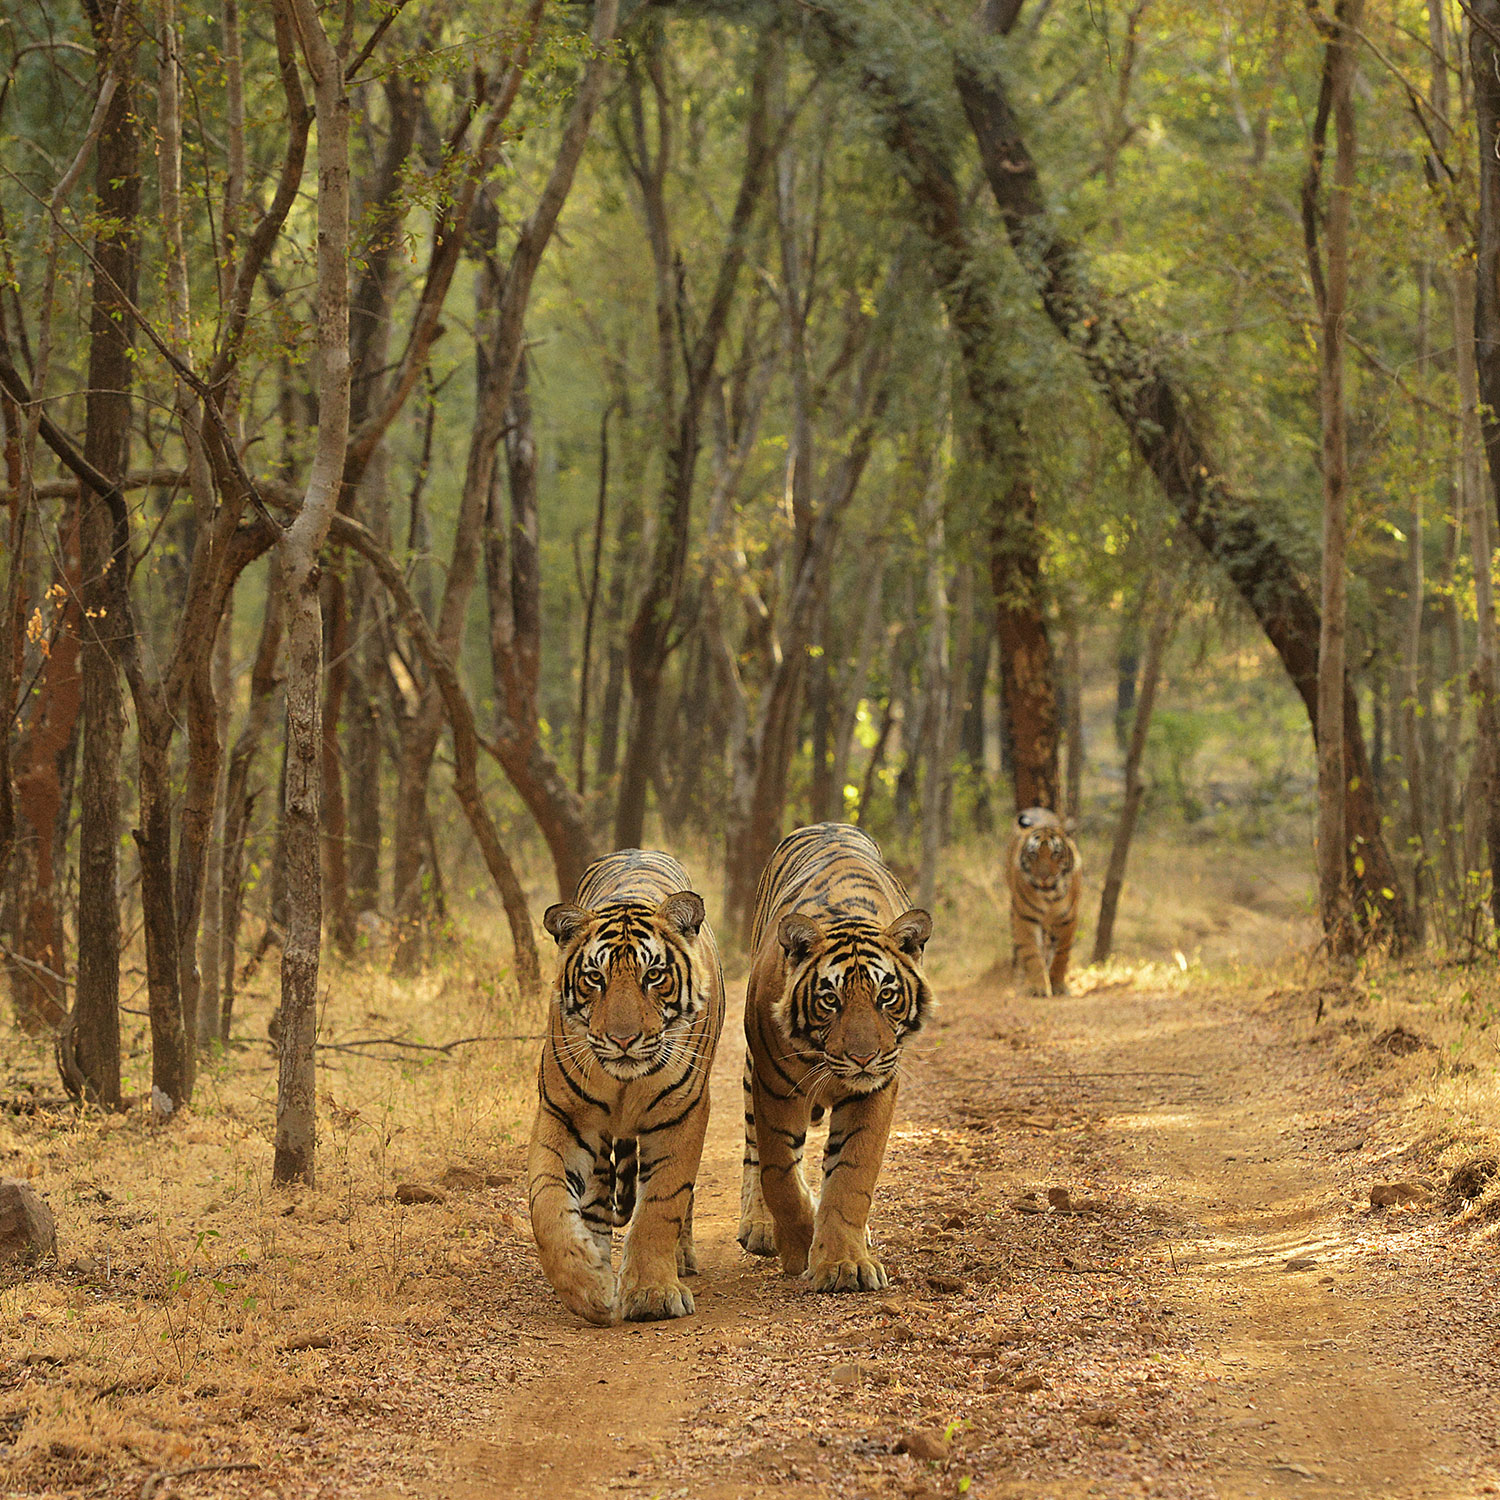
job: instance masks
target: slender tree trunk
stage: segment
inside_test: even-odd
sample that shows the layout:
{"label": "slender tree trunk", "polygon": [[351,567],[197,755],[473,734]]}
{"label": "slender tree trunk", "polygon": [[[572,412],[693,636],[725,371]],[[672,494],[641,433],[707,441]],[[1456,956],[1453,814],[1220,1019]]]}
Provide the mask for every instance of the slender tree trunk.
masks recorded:
{"label": "slender tree trunk", "polygon": [[346,593],[342,576],[330,566],[322,575],[320,595],[326,667],[321,749],[322,798],[321,839],[323,891],[328,930],[340,952],[351,953],[355,940],[354,917],[349,895],[348,860],[348,820],[339,742],[339,726],[347,693],[351,647]]}
{"label": "slender tree trunk", "polygon": [[319,415],[315,456],[301,507],[281,541],[283,581],[289,608],[286,693],[288,922],[281,971],[281,1036],[273,1182],[314,1181],[316,1130],[315,1045],[317,984],[321,949],[322,887],[319,855],[321,759],[322,626],[318,586],[318,557],[336,508],[349,436],[350,394],[348,260],[349,224],[349,99],[344,87],[343,63],[325,33],[313,0],[277,0],[294,18],[314,87],[318,123],[317,268]]}
{"label": "slender tree trunk", "polygon": [[276,689],[276,668],[281,652],[285,593],[274,554],[267,575],[262,626],[250,678],[246,718],[228,761],[225,795],[224,872],[222,892],[221,1005],[217,1028],[220,1042],[230,1042],[235,997],[237,947],[244,902],[244,851],[257,794],[249,784],[254,761],[267,732]]}
{"label": "slender tree trunk", "polygon": [[1144,671],[1131,725],[1124,767],[1125,797],[1113,840],[1104,882],[1091,962],[1098,964],[1107,961],[1112,950],[1113,932],[1131,845],[1144,792],[1141,770],[1164,657],[1176,622],[1176,608],[1168,592],[1163,594],[1149,628]]}
{"label": "slender tree trunk", "polygon": [[1070,608],[1064,617],[1064,671],[1065,693],[1066,789],[1065,805],[1067,818],[1077,820],[1082,809],[1082,780],[1085,761],[1082,722],[1082,675],[1080,631],[1076,613]]}
{"label": "slender tree trunk", "polygon": [[943,757],[951,679],[949,602],[946,577],[945,534],[942,504],[946,478],[941,456],[936,457],[922,510],[922,528],[927,554],[927,639],[923,672],[922,718],[920,736],[924,766],[921,790],[921,853],[918,903],[930,910],[936,901],[938,856],[941,840],[941,806],[944,771]]}
{"label": "slender tree trunk", "polygon": [[[120,775],[123,746],[123,708],[118,670],[98,625],[107,616],[114,597],[107,574],[116,562],[114,523],[104,499],[86,491],[81,494],[80,549],[83,606],[89,618],[81,650],[83,734],[78,905],[78,969],[70,1042],[84,1094],[111,1108],[121,1107],[119,1017],[120,922],[117,860],[120,820]],[[110,14],[99,4],[90,8],[101,64],[118,81],[98,138],[95,183],[100,214],[119,225],[119,232],[95,242],[84,457],[106,476],[117,480],[128,468],[132,372],[131,325],[111,284],[133,296],[140,183],[133,80],[134,48],[120,37],[118,53],[111,58]]]}
{"label": "slender tree trunk", "polygon": [[[1472,676],[1477,706],[1484,775],[1484,820],[1490,858],[1490,906],[1492,919],[1500,926],[1500,652],[1497,648],[1492,569],[1494,522],[1500,502],[1500,267],[1500,163],[1494,150],[1500,137],[1500,5],[1494,0],[1476,0],[1471,12],[1470,48],[1479,151],[1478,247],[1475,263],[1465,255],[1453,273],[1462,295],[1473,295],[1472,321],[1458,331],[1461,376],[1472,352],[1478,396],[1483,405],[1482,432],[1490,482],[1487,495],[1476,463],[1468,462],[1472,426],[1481,418],[1465,400],[1465,471],[1472,472],[1471,545],[1475,568],[1478,644]],[[1456,321],[1469,309],[1457,308]],[[1473,327],[1472,346],[1466,334]]]}
{"label": "slender tree trunk", "polygon": [[213,692],[217,708],[216,731],[220,750],[208,868],[203,886],[201,931],[198,956],[201,987],[198,998],[196,1036],[199,1053],[208,1052],[219,1039],[223,999],[224,905],[226,849],[228,766],[223,750],[227,746],[231,714],[231,688],[233,620],[231,607],[221,622],[213,658]]}
{"label": "slender tree trunk", "polygon": [[[1318,301],[1323,493],[1322,591],[1318,667],[1318,855],[1320,916],[1330,952],[1341,958],[1354,952],[1356,938],[1347,879],[1347,792],[1352,769],[1345,762],[1347,535],[1348,471],[1345,393],[1345,321],[1348,314],[1350,229],[1357,166],[1354,103],[1358,35],[1364,0],[1340,0],[1328,30],[1323,86],[1303,202],[1309,264]],[[1327,118],[1332,115],[1336,144],[1334,177],[1325,219],[1326,273],[1317,248],[1318,198]]]}

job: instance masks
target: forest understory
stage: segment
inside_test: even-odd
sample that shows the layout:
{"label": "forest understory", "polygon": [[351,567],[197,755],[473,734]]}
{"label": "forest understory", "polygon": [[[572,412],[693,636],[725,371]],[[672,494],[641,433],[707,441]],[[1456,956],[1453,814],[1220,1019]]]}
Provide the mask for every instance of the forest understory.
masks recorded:
{"label": "forest understory", "polygon": [[[1123,913],[1123,952],[1166,952],[1083,971],[1072,998],[1018,998],[1002,968],[981,866],[953,885],[932,960],[940,1011],[914,1045],[872,1223],[895,1283],[888,1293],[820,1297],[737,1246],[741,973],[730,964],[731,1017],[714,1069],[715,1112],[699,1186],[697,1316],[668,1324],[589,1329],[563,1310],[539,1271],[526,1218],[523,1163],[536,1043],[539,1015],[510,1004],[482,945],[468,941],[427,978],[396,982],[375,962],[331,971],[321,1003],[319,1188],[270,1189],[275,1065],[263,1036],[273,987],[263,978],[243,1004],[243,1037],[202,1082],[190,1118],[153,1126],[141,1105],[114,1117],[62,1109],[40,1047],[5,1079],[0,1170],[31,1179],[58,1211],[60,1255],[0,1290],[0,1493],[33,1496],[628,1496],[1467,1495],[1500,1492],[1494,1187],[1463,1165],[1493,1154],[1499,1126],[1489,965],[1378,962],[1335,972],[1316,957],[1308,875],[1159,842],[1142,851],[1141,897]],[[397,1203],[400,1184],[436,1189],[435,1202]],[[1162,951],[1156,923],[1199,940]],[[1397,1206],[1371,1207],[1376,1186],[1400,1186]]]}

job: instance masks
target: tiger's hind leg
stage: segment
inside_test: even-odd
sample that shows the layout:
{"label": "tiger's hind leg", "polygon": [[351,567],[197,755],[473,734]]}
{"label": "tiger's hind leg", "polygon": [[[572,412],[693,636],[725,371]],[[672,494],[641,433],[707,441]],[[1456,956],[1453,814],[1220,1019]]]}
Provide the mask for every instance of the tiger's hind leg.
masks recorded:
{"label": "tiger's hind leg", "polygon": [[772,1219],[761,1189],[760,1162],[755,1129],[752,1061],[747,1047],[743,1081],[745,1141],[742,1174],[741,1212],[737,1240],[749,1254],[768,1257],[776,1254]]}

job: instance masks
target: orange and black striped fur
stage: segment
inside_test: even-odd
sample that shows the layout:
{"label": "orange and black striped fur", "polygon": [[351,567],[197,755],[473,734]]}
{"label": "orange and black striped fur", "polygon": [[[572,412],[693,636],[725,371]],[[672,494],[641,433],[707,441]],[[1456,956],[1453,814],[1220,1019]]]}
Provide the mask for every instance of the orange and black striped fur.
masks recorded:
{"label": "orange and black striped fur", "polygon": [[[709,1114],[708,1073],[725,1014],[720,956],[702,902],[679,863],[659,851],[622,850],[592,864],[581,879],[575,901],[549,907],[543,921],[562,951],[539,1074],[539,1107],[529,1155],[529,1191],[533,1231],[546,1275],[570,1310],[595,1323],[685,1316],[695,1311],[693,1296],[681,1278],[696,1273],[692,1223],[694,1190]],[[612,1230],[627,1227],[618,1280],[612,1266]]]}
{"label": "orange and black striped fur", "polygon": [[1067,994],[1066,973],[1076,931],[1081,893],[1081,863],[1079,852],[1058,816],[1045,808],[1030,808],[1017,815],[1006,865],[1011,901],[1015,968],[1023,969],[1031,993],[1045,996]]}
{"label": "orange and black striped fur", "polygon": [[[739,1242],[753,1254],[779,1254],[786,1273],[809,1273],[815,1290],[874,1290],[888,1286],[887,1273],[870,1246],[868,1220],[893,1114],[903,1040],[919,1029],[932,1000],[920,965],[932,922],[927,912],[914,909],[869,835],[850,825],[826,823],[797,830],[779,844],[759,882],[752,935],[752,967],[746,998],[745,1149]],[[816,1210],[802,1172],[806,1129],[826,1108],[831,1116]]]}

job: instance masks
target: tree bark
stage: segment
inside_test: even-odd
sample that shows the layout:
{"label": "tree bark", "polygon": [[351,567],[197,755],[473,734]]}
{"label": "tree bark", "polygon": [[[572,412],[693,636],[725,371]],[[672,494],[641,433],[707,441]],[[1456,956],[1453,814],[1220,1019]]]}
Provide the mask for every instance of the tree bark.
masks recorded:
{"label": "tree bark", "polygon": [[[1317,690],[1319,817],[1318,822],[1319,907],[1325,939],[1333,955],[1346,958],[1356,950],[1356,934],[1347,880],[1348,850],[1346,807],[1350,771],[1345,762],[1347,539],[1348,478],[1347,421],[1344,386],[1352,200],[1357,168],[1356,126],[1353,97],[1357,67],[1357,40],[1364,0],[1339,0],[1328,28],[1322,90],[1314,129],[1311,160],[1303,193],[1303,214],[1310,274],[1318,301],[1323,495],[1322,589]],[[1319,194],[1328,116],[1333,118],[1336,142],[1334,179],[1324,222],[1326,266],[1318,253]]]}
{"label": "tree bark", "polygon": [[313,0],[276,0],[279,8],[294,19],[314,88],[318,121],[317,272],[319,414],[315,455],[301,507],[280,541],[288,623],[286,711],[287,768],[286,784],[289,909],[281,969],[281,1037],[273,1182],[314,1181],[316,1132],[315,1045],[317,984],[321,949],[322,899],[319,839],[320,828],[322,639],[318,558],[337,505],[349,438],[350,374],[348,263],[349,217],[349,106],[341,59],[326,34]]}

